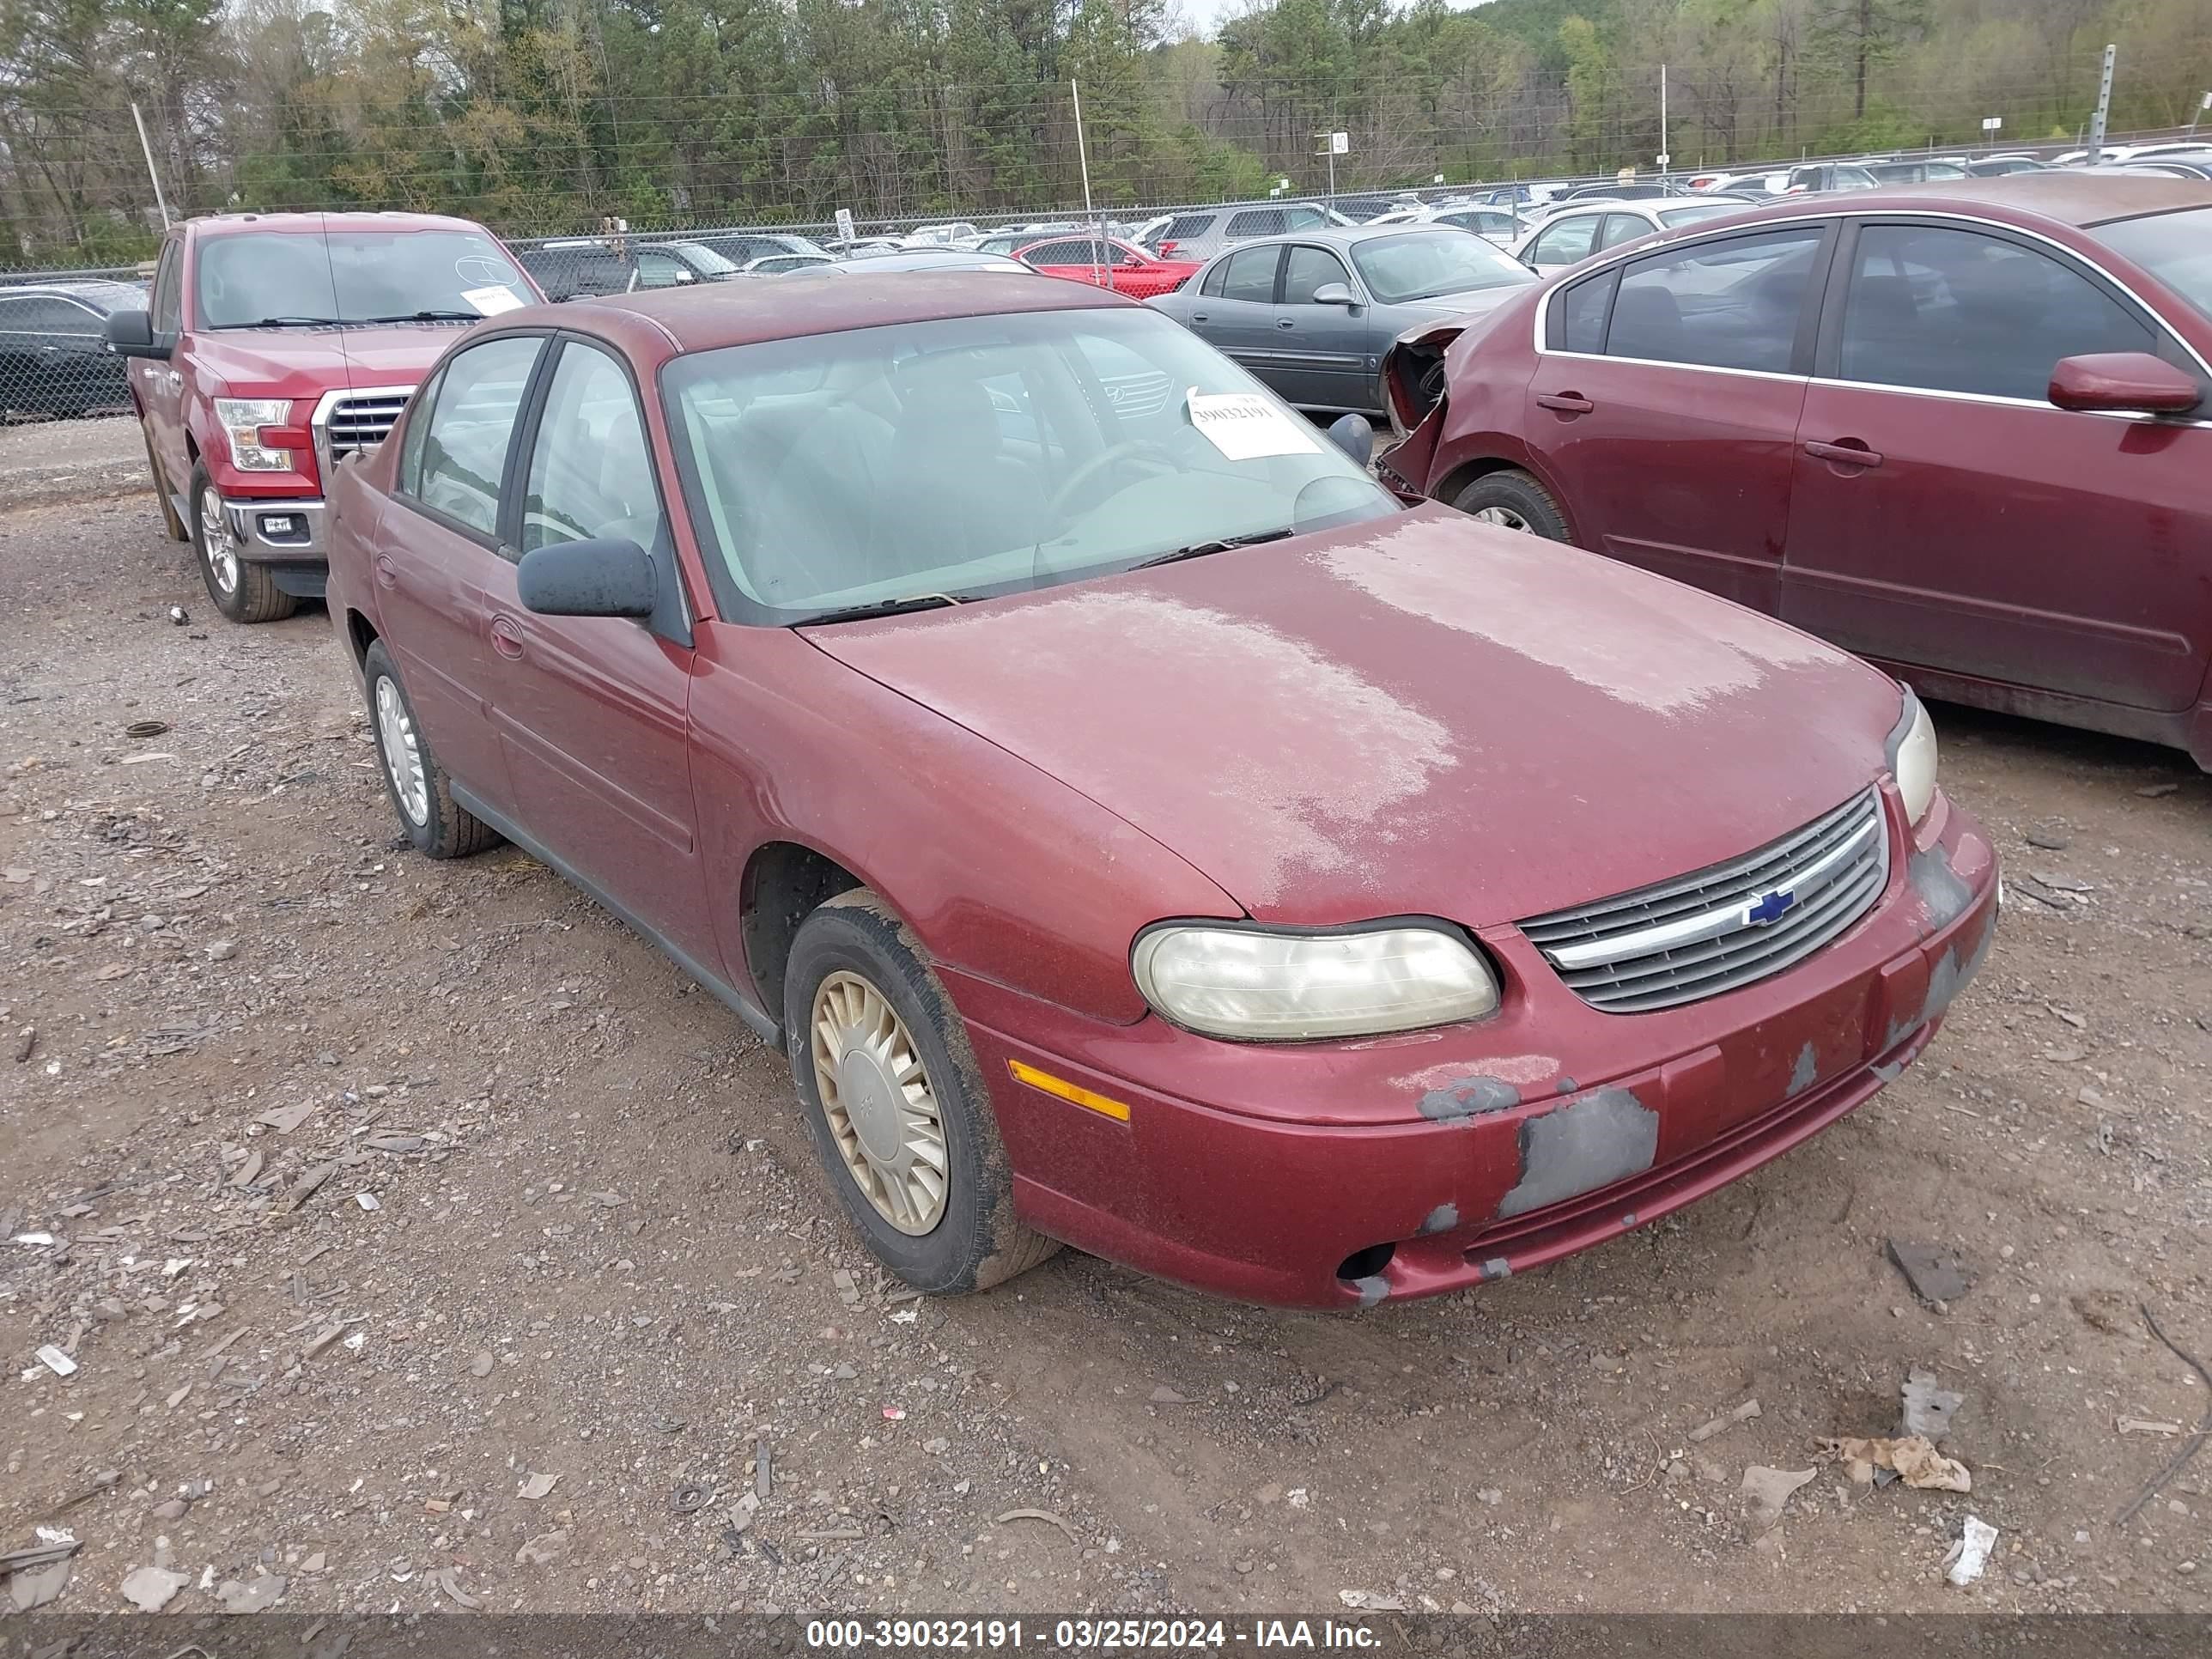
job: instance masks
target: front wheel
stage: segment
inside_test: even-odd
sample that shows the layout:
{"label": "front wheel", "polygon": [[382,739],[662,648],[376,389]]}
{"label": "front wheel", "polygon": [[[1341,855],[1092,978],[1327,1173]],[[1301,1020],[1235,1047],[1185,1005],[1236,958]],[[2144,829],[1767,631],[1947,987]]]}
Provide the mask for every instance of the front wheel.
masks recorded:
{"label": "front wheel", "polygon": [[811,1136],[847,1212],[872,1252],[902,1280],[927,1293],[961,1293],[988,1288],[1048,1260],[1060,1246],[1023,1225],[1015,1217],[1010,1170],[983,1083],[963,1028],[932,972],[921,943],[873,893],[858,888],[833,898],[807,916],[794,940],[786,977],[785,1018],[794,1080]]}
{"label": "front wheel", "polygon": [[1451,502],[1455,508],[1482,522],[1563,543],[1571,539],[1565,516],[1554,498],[1534,477],[1518,469],[1491,472],[1472,482]]}
{"label": "front wheel", "polygon": [[297,599],[277,586],[269,568],[241,558],[229,532],[221,498],[214,488],[204,464],[195,465],[189,494],[191,538],[207,591],[220,612],[231,622],[256,623],[287,618],[296,611]]}

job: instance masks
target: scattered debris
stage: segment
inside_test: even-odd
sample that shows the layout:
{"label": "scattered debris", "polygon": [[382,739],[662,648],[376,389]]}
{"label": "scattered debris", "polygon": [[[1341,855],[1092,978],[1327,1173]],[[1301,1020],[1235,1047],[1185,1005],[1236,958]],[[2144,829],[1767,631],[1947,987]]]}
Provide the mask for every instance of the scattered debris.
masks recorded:
{"label": "scattered debris", "polygon": [[1150,1401],[1156,1404],[1173,1404],[1177,1405],[1188,1403],[1188,1398],[1171,1388],[1162,1385],[1154,1388],[1150,1394]]}
{"label": "scattered debris", "polygon": [[837,1528],[801,1531],[796,1535],[804,1541],[844,1541],[859,1540],[866,1535],[861,1529],[855,1528]]}
{"label": "scattered debris", "polygon": [[163,735],[173,728],[168,721],[153,719],[148,719],[131,722],[124,728],[124,735],[131,738],[144,739]]}
{"label": "scattered debris", "polygon": [[1953,1586],[1963,1588],[1972,1585],[1982,1574],[1998,1536],[1998,1530],[1970,1513],[1964,1518],[1962,1537],[1945,1557],[1946,1581]]}
{"label": "scattered debris", "polygon": [[380,1208],[380,1203],[374,1194],[367,1191],[361,1191],[355,1194],[355,1199],[360,1208],[365,1212],[375,1212]]}
{"label": "scattered debris", "polygon": [[189,1581],[189,1575],[159,1567],[148,1566],[136,1569],[122,1581],[118,1592],[143,1613],[160,1613]]}
{"label": "scattered debris", "polygon": [[565,1528],[532,1536],[516,1551],[515,1561],[521,1565],[548,1565],[558,1561],[568,1553],[571,1534]]}
{"label": "scattered debris", "polygon": [[[2170,1459],[2147,1482],[2132,1502],[2117,1518],[2117,1524],[2125,1526],[2174,1475],[2191,1461],[2212,1434],[2212,1403],[2209,1403],[2196,1428]],[[2194,1356],[2179,1347],[2165,1332],[2145,1304],[2138,1304],[2139,1310],[2152,1334],[2173,1354],[2190,1366],[2208,1389],[2212,1391],[2212,1373]]]}
{"label": "scattered debris", "polygon": [[712,1499],[714,1490],[710,1484],[688,1482],[677,1486],[672,1492],[669,1505],[672,1512],[678,1514],[690,1514],[704,1508]]}
{"label": "scattered debris", "polygon": [[1746,1468],[1740,1489],[1750,1503],[1746,1522],[1753,1537],[1769,1531],[1782,1520],[1784,1508],[1790,1495],[1815,1478],[1816,1470],[1790,1471],[1755,1465]]}
{"label": "scattered debris", "polygon": [[1900,1434],[1904,1437],[1923,1437],[1932,1442],[1942,1440],[1949,1431],[1954,1415],[1964,1403],[1963,1395],[1942,1389],[1934,1372],[1917,1369],[1911,1370],[1901,1391]]}
{"label": "scattered debris", "polygon": [[36,1048],[38,1034],[35,1025],[27,1024],[18,1030],[14,1058],[17,1063],[26,1063],[30,1060]]}
{"label": "scattered debris", "polygon": [[55,1601],[67,1586],[73,1569],[67,1555],[42,1565],[16,1569],[9,1578],[10,1603],[16,1612],[28,1612]]}
{"label": "scattered debris", "polygon": [[1339,1599],[1346,1607],[1352,1609],[1376,1612],[1401,1612],[1408,1610],[1403,1598],[1356,1589],[1346,1589],[1339,1591]]}
{"label": "scattered debris", "polygon": [[518,1498],[525,1501],[539,1501],[550,1495],[561,1478],[557,1474],[552,1474],[533,1473],[529,1474],[518,1490]]}
{"label": "scattered debris", "polygon": [[833,1285],[842,1304],[848,1308],[857,1308],[861,1304],[862,1297],[854,1274],[848,1270],[841,1268],[834,1271],[831,1276]]}
{"label": "scattered debris", "polygon": [[1690,1431],[1688,1437],[1692,1443],[1702,1443],[1716,1437],[1734,1425],[1760,1417],[1762,1407],[1755,1396],[1746,1400],[1721,1415],[1714,1418]]}
{"label": "scattered debris", "polygon": [[302,1351],[302,1358],[313,1359],[344,1334],[345,1327],[342,1324],[334,1324],[325,1328],[309,1341]]}
{"label": "scattered debris", "polygon": [[2140,797],[2146,799],[2160,799],[2179,793],[2181,787],[2178,782],[2166,781],[2153,784],[2138,788],[2135,793]]}
{"label": "scattered debris", "polygon": [[907,1414],[903,1407],[894,1405],[886,1405],[882,1407],[882,1417],[888,1421],[903,1421]]}
{"label": "scattered debris", "polygon": [[283,1577],[263,1572],[249,1582],[226,1579],[216,1591],[216,1599],[226,1613],[238,1615],[258,1613],[274,1605],[283,1597],[288,1583]]}
{"label": "scattered debris", "polygon": [[1030,1520],[1049,1524],[1057,1528],[1066,1534],[1072,1545],[1080,1547],[1080,1540],[1073,1527],[1060,1516],[1052,1512],[1038,1509],[1018,1508],[996,1515],[995,1522],[1002,1525],[1016,1520]]}
{"label": "scattered debris", "polygon": [[290,1134],[320,1109],[321,1102],[311,1101],[306,1103],[275,1109],[260,1115],[254,1121],[275,1129],[281,1134]]}
{"label": "scattered debris", "polygon": [[2048,828],[2035,828],[2023,831],[2023,838],[2030,847],[2042,850],[2055,851],[2066,850],[2070,845],[2069,838]]}
{"label": "scattered debris", "polygon": [[1970,1286],[1958,1256],[1933,1244],[1893,1238],[1887,1241],[1888,1254],[1921,1300],[1939,1306],[1963,1297]]}
{"label": "scattered debris", "polygon": [[461,1588],[459,1580],[460,1567],[451,1565],[425,1574],[425,1580],[462,1608],[469,1610],[479,1610],[483,1604],[479,1598]]}
{"label": "scattered debris", "polygon": [[765,1437],[756,1439],[754,1493],[757,1500],[765,1500],[770,1496],[772,1483],[771,1446]]}
{"label": "scattered debris", "polygon": [[481,1350],[473,1357],[468,1367],[470,1374],[474,1377],[481,1379],[489,1376],[495,1365],[495,1355],[489,1350]]}
{"label": "scattered debris", "polygon": [[1818,1442],[1823,1454],[1842,1461],[1853,1484],[1862,1486],[1887,1483],[1878,1479],[1876,1470],[1888,1470],[1914,1489],[1948,1491],[1963,1493],[1972,1491],[1971,1474],[1962,1463],[1941,1455],[1926,1437],[1914,1436],[1893,1438],[1832,1437]]}
{"label": "scattered debris", "polygon": [[167,614],[173,625],[180,627],[187,625],[191,620],[189,613],[182,606],[173,605],[169,607]]}
{"label": "scattered debris", "polygon": [[2122,1434],[2138,1433],[2171,1437],[2181,1434],[2184,1425],[2177,1422],[2165,1422],[2123,1417],[2116,1419],[2116,1431]]}
{"label": "scattered debris", "polygon": [[65,1378],[76,1373],[80,1368],[76,1362],[61,1349],[52,1345],[40,1346],[35,1352],[35,1357],[44,1366],[56,1376]]}

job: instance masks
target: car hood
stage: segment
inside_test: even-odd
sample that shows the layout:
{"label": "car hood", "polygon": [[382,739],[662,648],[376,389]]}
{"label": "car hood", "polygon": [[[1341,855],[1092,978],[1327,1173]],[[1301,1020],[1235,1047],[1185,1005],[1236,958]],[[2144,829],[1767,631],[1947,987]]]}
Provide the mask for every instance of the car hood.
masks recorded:
{"label": "car hood", "polygon": [[1522,292],[1530,284],[1514,284],[1468,291],[1417,301],[1401,302],[1384,307],[1395,325],[1402,330],[1430,321],[1484,315]]}
{"label": "car hood", "polygon": [[1901,695],[1888,678],[1809,636],[1707,594],[1595,556],[1426,506],[1383,521],[969,606],[805,630],[820,650],[1015,754],[1122,817],[1203,872],[1258,919],[1321,925],[1402,914],[1441,914],[1474,926],[1516,920],[1685,873],[1760,846],[1836,805],[1879,775]]}
{"label": "car hood", "polygon": [[415,386],[465,330],[459,325],[447,324],[363,327],[197,331],[192,337],[194,360],[202,376],[219,380],[228,394],[314,397],[327,390]]}

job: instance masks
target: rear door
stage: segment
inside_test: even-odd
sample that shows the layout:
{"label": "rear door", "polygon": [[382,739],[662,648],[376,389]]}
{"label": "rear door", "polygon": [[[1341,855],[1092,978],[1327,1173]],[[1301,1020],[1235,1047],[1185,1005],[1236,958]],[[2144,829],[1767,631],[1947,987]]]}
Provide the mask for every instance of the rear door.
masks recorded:
{"label": "rear door", "polygon": [[1563,286],[1551,296],[1522,430],[1557,488],[1578,544],[1771,612],[1777,609],[1799,415],[1804,402],[1832,228],[1814,222],[1726,234],[1666,247]]}
{"label": "rear door", "polygon": [[1852,649],[1905,665],[2148,709],[2176,710],[2196,701],[2212,644],[2212,425],[2060,410],[2045,395],[2058,360],[2083,353],[2152,351],[2203,378],[2202,366],[2128,293],[2061,247],[2000,227],[1887,216],[1855,225],[1839,259],[1799,431],[1784,593],[1784,617]]}
{"label": "rear door", "polygon": [[1312,298],[1319,289],[1335,283],[1358,297],[1362,291],[1340,258],[1328,247],[1293,244],[1286,248],[1275,322],[1274,368],[1271,383],[1289,401],[1302,408],[1326,411],[1375,410],[1375,374],[1367,368],[1374,325],[1372,307],[1365,305],[1320,304]]}
{"label": "rear door", "polygon": [[1190,319],[1200,333],[1225,354],[1279,391],[1276,319],[1277,276],[1285,249],[1278,243],[1237,248],[1214,269],[1221,273],[1218,292],[1201,292],[1194,301]]}
{"label": "rear door", "polygon": [[410,412],[398,466],[393,504],[376,526],[374,564],[380,627],[431,748],[454,779],[494,811],[512,815],[514,797],[489,715],[486,584],[504,568],[499,538],[500,506],[515,427],[546,340],[538,335],[509,335],[472,345],[450,356]]}

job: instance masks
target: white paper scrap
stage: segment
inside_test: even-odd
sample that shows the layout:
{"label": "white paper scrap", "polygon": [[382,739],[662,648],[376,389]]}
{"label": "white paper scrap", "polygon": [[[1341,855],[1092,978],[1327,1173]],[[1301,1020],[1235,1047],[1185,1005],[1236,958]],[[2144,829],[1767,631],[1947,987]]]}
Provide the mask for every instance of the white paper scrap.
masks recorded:
{"label": "white paper scrap", "polygon": [[1306,425],[1260,393],[1202,394],[1192,387],[1187,393],[1186,404],[1193,426],[1230,460],[1243,460],[1317,452],[1321,446]]}

